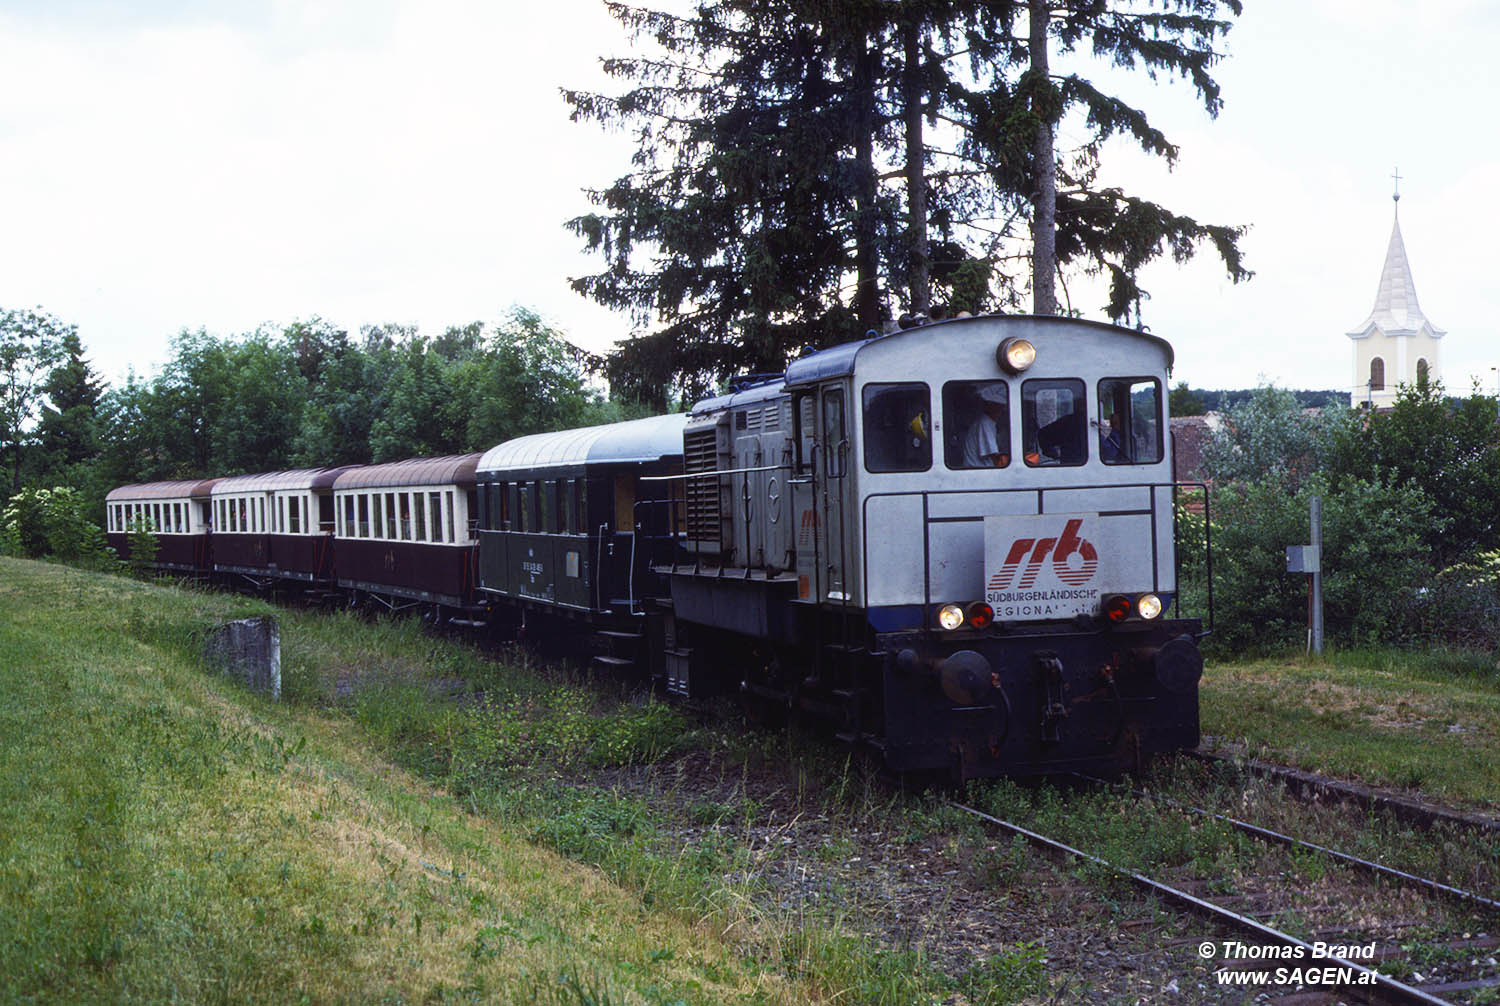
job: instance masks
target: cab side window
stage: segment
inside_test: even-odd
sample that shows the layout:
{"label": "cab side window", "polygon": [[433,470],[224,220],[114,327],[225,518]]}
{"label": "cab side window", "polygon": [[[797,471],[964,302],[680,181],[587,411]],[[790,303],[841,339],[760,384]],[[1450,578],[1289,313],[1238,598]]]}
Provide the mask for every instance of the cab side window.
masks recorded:
{"label": "cab side window", "polygon": [[1110,378],[1099,381],[1097,431],[1100,458],[1106,465],[1138,465],[1159,463],[1163,457],[1160,384],[1152,378]]}
{"label": "cab side window", "polygon": [[947,467],[956,470],[1007,467],[1011,460],[1011,434],[1009,388],[1005,380],[951,381],[943,384],[943,404],[944,461]]}
{"label": "cab side window", "polygon": [[932,465],[930,396],[927,385],[919,383],[865,385],[863,392],[863,437],[865,470],[874,473],[927,471]]}
{"label": "cab side window", "polygon": [[1022,445],[1024,460],[1028,466],[1076,466],[1084,464],[1088,459],[1087,424],[1084,381],[1076,379],[1036,379],[1022,382]]}

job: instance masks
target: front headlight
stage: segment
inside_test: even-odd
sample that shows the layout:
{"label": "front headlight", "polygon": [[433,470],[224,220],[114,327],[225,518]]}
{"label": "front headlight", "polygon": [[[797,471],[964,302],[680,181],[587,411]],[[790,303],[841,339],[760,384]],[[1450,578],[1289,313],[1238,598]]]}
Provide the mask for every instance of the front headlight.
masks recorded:
{"label": "front headlight", "polygon": [[1012,374],[1018,374],[1029,368],[1035,360],[1036,350],[1035,345],[1023,338],[1012,337],[1004,340],[997,349],[997,361],[1003,369]]}
{"label": "front headlight", "polygon": [[965,622],[965,612],[961,606],[952,603],[944,605],[939,609],[937,619],[940,626],[945,630],[951,631],[962,627]]}
{"label": "front headlight", "polygon": [[1141,618],[1148,620],[1155,619],[1162,613],[1163,607],[1162,600],[1156,595],[1149,592],[1140,596],[1136,603],[1137,612]]}

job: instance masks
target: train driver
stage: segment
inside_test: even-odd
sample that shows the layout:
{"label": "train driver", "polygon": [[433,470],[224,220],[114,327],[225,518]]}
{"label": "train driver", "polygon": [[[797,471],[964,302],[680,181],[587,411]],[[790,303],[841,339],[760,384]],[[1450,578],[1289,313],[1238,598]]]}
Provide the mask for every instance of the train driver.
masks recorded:
{"label": "train driver", "polygon": [[1105,425],[1100,430],[1100,454],[1103,461],[1109,464],[1127,463],[1131,460],[1129,446],[1126,440],[1127,433],[1125,429],[1130,405],[1128,387],[1123,384],[1117,384],[1112,390],[1108,404],[1111,412],[1105,417]]}
{"label": "train driver", "polygon": [[1008,388],[1003,382],[994,382],[983,385],[978,392],[979,403],[982,411],[970,427],[963,442],[963,466],[967,468],[1004,467],[1009,464]]}

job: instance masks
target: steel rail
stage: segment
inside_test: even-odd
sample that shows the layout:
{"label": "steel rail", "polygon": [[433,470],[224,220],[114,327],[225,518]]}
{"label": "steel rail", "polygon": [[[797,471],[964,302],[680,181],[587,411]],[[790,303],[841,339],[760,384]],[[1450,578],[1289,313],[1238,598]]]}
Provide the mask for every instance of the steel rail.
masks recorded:
{"label": "steel rail", "polygon": [[1443,1000],[1345,958],[1315,953],[1312,944],[1185,892],[1015,824],[955,802],[950,804],[953,808],[1027,840],[1036,846],[1089,862],[1130,880],[1138,886],[1181,908],[1268,943],[1299,949],[1305,962],[1317,961],[1326,967],[1346,969],[1355,976],[1350,982],[1327,987],[1340,989],[1375,1006],[1451,1006]]}
{"label": "steel rail", "polygon": [[1280,781],[1295,795],[1310,793],[1315,797],[1353,804],[1365,810],[1385,812],[1405,823],[1428,829],[1438,823],[1484,832],[1500,833],[1500,819],[1433,806],[1377,791],[1361,785],[1271,763],[1194,750],[1183,750],[1178,755],[1211,764],[1227,765],[1244,774]]}
{"label": "steel rail", "polygon": [[[1320,853],[1346,865],[1427,890],[1488,911],[1500,913],[1500,901],[1403,871],[1388,866],[1205,809],[1182,803],[1166,796],[1132,789],[1132,794],[1139,798],[1149,799],[1177,809],[1220,821],[1262,840],[1289,847],[1307,849]],[[1100,786],[1108,786],[1107,781],[1076,772],[1078,778]]]}

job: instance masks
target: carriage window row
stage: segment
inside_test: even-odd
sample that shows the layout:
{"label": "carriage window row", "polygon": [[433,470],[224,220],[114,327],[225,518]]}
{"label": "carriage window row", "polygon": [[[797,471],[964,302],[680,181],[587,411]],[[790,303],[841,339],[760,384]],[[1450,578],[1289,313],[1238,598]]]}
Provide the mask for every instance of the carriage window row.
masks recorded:
{"label": "carriage window row", "polygon": [[[1012,406],[1009,382],[1002,380],[949,381],[942,388],[942,441],[944,465],[955,470],[1009,467],[1015,459],[1029,467],[1076,466],[1085,464],[1093,451],[1104,465],[1158,464],[1164,457],[1160,383],[1154,377],[1100,379],[1096,391],[1097,416],[1089,420],[1084,380],[1076,379],[1023,379],[1020,394],[1021,457],[1012,459]],[[928,471],[933,457],[930,393],[926,383],[867,384],[863,389],[865,470],[875,473]],[[832,396],[825,394],[825,412]]]}
{"label": "carriage window row", "polygon": [[482,484],[479,488],[479,504],[486,516],[485,527],[490,530],[542,533],[587,534],[587,489],[585,479],[539,479],[525,481]]}
{"label": "carriage window row", "polygon": [[[455,543],[459,540],[455,522],[455,489],[441,490],[348,492],[338,495],[338,533],[339,537],[436,543]],[[463,533],[463,542],[470,540],[466,528]]]}
{"label": "carriage window row", "polygon": [[213,502],[213,528],[221,532],[236,533],[313,534],[319,530],[313,517],[315,506],[311,494],[286,494],[271,496],[269,507],[265,493],[242,496],[215,498]]}
{"label": "carriage window row", "polygon": [[111,533],[127,533],[141,525],[154,533],[164,533],[179,534],[192,533],[189,502],[163,502],[159,503],[111,503],[108,508],[108,528]]}

